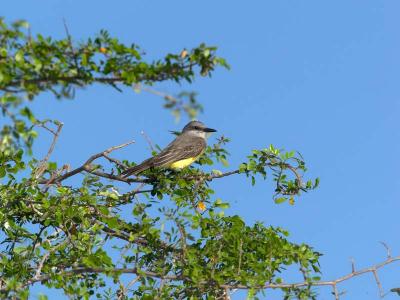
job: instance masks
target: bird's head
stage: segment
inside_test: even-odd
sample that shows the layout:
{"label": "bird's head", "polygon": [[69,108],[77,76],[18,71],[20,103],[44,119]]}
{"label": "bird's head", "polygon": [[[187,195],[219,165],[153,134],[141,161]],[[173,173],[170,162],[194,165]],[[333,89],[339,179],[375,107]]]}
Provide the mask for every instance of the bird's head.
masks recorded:
{"label": "bird's head", "polygon": [[202,122],[198,121],[191,121],[183,128],[182,133],[188,134],[205,138],[207,137],[207,133],[217,132],[215,131],[217,130],[210,128],[206,127]]}

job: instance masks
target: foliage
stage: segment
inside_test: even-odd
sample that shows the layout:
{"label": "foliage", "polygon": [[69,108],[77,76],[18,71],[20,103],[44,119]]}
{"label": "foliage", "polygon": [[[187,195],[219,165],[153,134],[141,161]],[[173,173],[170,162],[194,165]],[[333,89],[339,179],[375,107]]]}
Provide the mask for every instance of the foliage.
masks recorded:
{"label": "foliage", "polygon": [[[215,55],[216,48],[203,45],[176,55],[168,54],[165,58],[149,63],[144,61],[138,45],[126,46],[103,30],[97,37],[76,46],[69,36],[63,40],[55,40],[38,35],[34,38],[21,30],[27,23],[19,22],[9,26],[0,21],[0,89],[3,93],[0,102],[5,118],[0,137],[0,225],[2,242],[0,248],[0,292],[3,298],[27,298],[31,285],[42,284],[50,288],[61,289],[72,298],[169,299],[222,299],[230,289],[241,288],[249,289],[249,298],[254,298],[265,285],[283,283],[281,273],[289,266],[296,266],[306,281],[315,280],[315,274],[319,273],[318,260],[320,254],[307,245],[290,242],[284,229],[257,223],[249,225],[238,215],[226,216],[225,212],[230,205],[217,197],[212,187],[212,181],[242,174],[250,178],[253,186],[258,178],[272,177],[276,184],[275,202],[280,203],[288,199],[293,205],[295,196],[316,187],[319,181],[302,183],[302,174],[306,169],[302,157],[294,152],[285,152],[272,146],[254,151],[236,170],[225,172],[215,169],[207,173],[199,170],[201,165],[219,166],[228,164],[228,152],[224,149],[228,139],[221,137],[216,144],[209,146],[195,166],[179,171],[158,169],[145,171],[140,177],[125,179],[118,174],[133,162],[121,162],[109,156],[111,152],[128,144],[110,148],[92,156],[81,166],[73,170],[49,159],[52,148],[43,160],[29,155],[36,135],[35,127],[41,126],[53,133],[53,146],[61,131],[62,125],[59,121],[37,120],[24,99],[33,100],[40,92],[51,91],[57,99],[72,97],[74,88],[88,86],[97,82],[119,88],[116,84],[136,87],[140,83],[148,85],[167,80],[192,82],[198,72],[203,76],[210,75],[217,65],[227,66],[225,61]],[[309,288],[284,288],[285,296],[306,299],[314,296]],[[178,108],[172,102],[165,107],[174,110]],[[201,108],[191,99],[193,110]],[[68,179],[77,177],[73,184]]]}
{"label": "foliage", "polygon": [[[2,141],[0,148],[4,149],[14,143],[22,140],[29,148],[32,144],[35,134],[30,124],[37,123],[31,111],[27,107],[19,108],[24,102],[24,98],[31,100],[41,92],[52,92],[57,99],[74,97],[76,88],[96,83],[109,85],[121,91],[118,84],[130,87],[135,87],[140,83],[151,85],[157,82],[171,80],[179,83],[184,80],[188,82],[192,82],[197,72],[204,76],[211,76],[212,72],[216,66],[229,67],[225,60],[215,55],[216,48],[207,46],[203,44],[189,51],[185,50],[178,54],[168,54],[164,58],[151,62],[147,62],[143,59],[144,53],[137,44],[125,45],[116,38],[111,37],[107,31],[102,30],[97,37],[75,45],[67,31],[67,39],[55,40],[50,37],[45,37],[39,34],[34,37],[22,29],[29,28],[29,24],[23,21],[16,22],[9,26],[0,18],[0,90],[4,92],[0,100],[0,105],[4,114],[13,119],[14,126],[4,126],[1,133]],[[189,94],[178,95],[179,98],[188,97],[187,105],[182,105],[182,101],[177,101],[172,97],[165,97],[165,107],[171,110],[176,114],[181,110],[187,110],[189,114],[193,115],[193,109],[199,108],[193,93]]]}

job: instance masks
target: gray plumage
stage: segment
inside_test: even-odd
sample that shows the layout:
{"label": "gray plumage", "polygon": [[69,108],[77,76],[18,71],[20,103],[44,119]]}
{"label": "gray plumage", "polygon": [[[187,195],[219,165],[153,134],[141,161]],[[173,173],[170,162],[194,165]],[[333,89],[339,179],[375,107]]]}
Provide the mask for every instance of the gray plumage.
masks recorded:
{"label": "gray plumage", "polygon": [[185,159],[196,158],[202,154],[207,145],[206,140],[206,132],[215,132],[216,130],[206,127],[202,122],[196,121],[190,121],[183,129],[180,135],[158,154],[155,156],[145,160],[141,163],[122,172],[122,177],[127,177],[131,175],[137,175],[150,168],[167,167],[174,163]]}

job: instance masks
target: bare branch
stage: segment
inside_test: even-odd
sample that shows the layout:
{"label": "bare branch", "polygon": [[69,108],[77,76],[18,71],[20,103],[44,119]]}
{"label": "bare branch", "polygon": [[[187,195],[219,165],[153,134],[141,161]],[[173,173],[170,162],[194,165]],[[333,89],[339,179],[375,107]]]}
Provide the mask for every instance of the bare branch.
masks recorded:
{"label": "bare branch", "polygon": [[354,258],[351,258],[351,270],[353,274],[355,271],[355,263]]}
{"label": "bare branch", "polygon": [[127,293],[128,295],[129,288],[133,285],[142,278],[140,277],[142,276],[137,276],[126,285],[126,288],[121,282],[120,285],[120,289],[117,294],[118,298],[118,300],[122,299],[126,299]]}
{"label": "bare branch", "polygon": [[103,156],[112,163],[114,163],[120,167],[120,168],[124,170],[125,169],[128,167],[122,163],[118,160],[109,156],[108,154],[104,154]]}
{"label": "bare branch", "polygon": [[206,179],[210,181],[214,179],[217,179],[233,175],[238,174],[240,173],[239,169],[236,170],[227,172],[220,174],[214,174],[208,175]]}
{"label": "bare branch", "polygon": [[333,292],[335,299],[335,300],[339,300],[339,293],[337,288],[337,284],[333,284],[332,286]]}
{"label": "bare branch", "polygon": [[84,171],[103,177],[104,177],[125,182],[132,182],[132,179],[125,179],[121,177],[114,175],[105,173],[98,171],[92,170],[91,163],[98,158],[107,156],[111,152],[116,150],[127,146],[135,142],[131,141],[126,143],[119,145],[111,147],[103,151],[93,155],[82,165],[75,169],[57,177],[53,178],[49,180],[43,180],[38,183],[50,185],[48,184],[58,183],[66,179]]}
{"label": "bare branch", "polygon": [[64,26],[68,41],[71,52],[74,60],[74,64],[77,72],[79,73],[79,69],[80,70],[78,61],[77,57],[76,52],[73,46],[72,37],[69,31],[66,21],[64,17],[63,22]]}
{"label": "bare branch", "polygon": [[390,258],[391,256],[391,250],[389,246],[384,242],[381,241],[380,243],[384,246],[387,252],[387,258]]}
{"label": "bare branch", "polygon": [[147,134],[143,131],[141,131],[141,135],[144,137],[147,142],[149,146],[152,151],[155,151],[155,149],[151,140]]}
{"label": "bare branch", "polygon": [[[47,185],[54,184],[59,184],[66,179],[83,172],[87,172],[100,177],[130,184],[131,183],[139,183],[150,184],[154,182],[155,178],[145,177],[128,177],[128,178],[114,174],[113,171],[110,173],[106,173],[100,170],[100,168],[92,165],[93,161],[101,157],[102,157],[115,164],[122,169],[127,168],[124,164],[108,155],[110,153],[115,150],[119,149],[135,142],[130,140],[130,142],[111,147],[103,151],[93,155],[84,163],[78,167],[61,175],[53,175],[48,179],[43,179],[39,181],[39,184],[43,184]],[[185,176],[181,178],[189,180],[196,179],[210,181],[229,176],[242,173],[239,169],[222,173],[216,173],[208,174],[204,173]],[[302,187],[301,176],[295,168],[285,163],[284,167],[289,169],[293,172],[297,179],[297,183],[300,189]],[[55,136],[55,141],[59,134],[60,126],[57,132],[52,131]],[[272,163],[266,163],[266,166],[273,168],[276,165]],[[54,149],[51,146],[49,153]],[[38,174],[41,174],[45,171],[42,171]],[[48,127],[47,129],[51,131]]]}
{"label": "bare branch", "polygon": [[63,123],[59,123],[57,129],[57,131],[55,132],[49,129],[53,134],[53,140],[49,149],[45,157],[41,162],[35,173],[35,177],[38,178],[40,178],[43,173],[46,169],[47,167],[47,163],[51,155],[54,150],[56,144],[63,126]]}
{"label": "bare branch", "polygon": [[[296,283],[269,284],[258,287],[258,289],[275,289],[292,288],[296,288],[312,286],[331,286],[334,291],[335,299],[339,299],[339,293],[336,286],[340,283],[348,280],[354,277],[362,275],[368,273],[373,273],[376,282],[379,290],[380,296],[383,297],[384,293],[382,286],[377,275],[377,271],[387,265],[395,262],[400,260],[400,255],[395,257],[389,257],[384,261],[375,265],[362,269],[358,271],[353,271],[348,274],[331,281],[326,281],[308,282],[308,281]],[[221,285],[221,287],[227,287],[233,289],[249,289],[249,286],[243,285],[237,284],[239,285]]]}
{"label": "bare branch", "polygon": [[46,260],[47,260],[50,255],[52,251],[47,251],[49,252],[46,252],[44,256],[42,258],[37,267],[37,269],[34,277],[32,278],[34,279],[39,278],[41,274],[42,269]]}
{"label": "bare branch", "polygon": [[381,283],[378,276],[377,270],[372,270],[372,272],[374,276],[375,280],[379,290],[380,297],[383,298],[384,296],[384,291]]}
{"label": "bare branch", "polygon": [[174,219],[175,223],[176,224],[178,228],[180,233],[180,237],[182,253],[182,259],[185,260],[186,258],[187,245],[186,240],[186,233],[184,228],[177,219]]}
{"label": "bare branch", "polygon": [[140,85],[142,84],[136,84],[135,87],[135,89],[141,90],[149,93],[163,98],[167,100],[171,101],[175,103],[180,103],[183,101],[167,93],[156,90],[152,88],[145,86]]}
{"label": "bare branch", "polygon": [[[331,286],[335,300],[339,299],[340,294],[338,290],[337,285],[354,277],[368,273],[372,273],[374,277],[379,290],[379,294],[381,298],[385,295],[384,291],[378,276],[377,271],[387,265],[400,260],[400,255],[395,257],[391,257],[380,263],[357,271],[353,271],[348,274],[333,280],[327,281],[321,281],[313,282],[307,281],[296,283],[267,284],[257,287],[238,284],[223,284],[218,287],[224,290],[225,297],[229,297],[230,290],[245,289],[274,289],[297,288],[315,286]],[[181,275],[167,274],[162,274],[145,270],[140,270],[136,268],[115,268],[110,270],[109,268],[102,268],[80,267],[61,271],[57,274],[65,277],[74,276],[81,274],[100,273],[114,273],[135,274],[139,276],[144,276],[156,278],[163,280],[190,280],[190,279]],[[35,283],[45,281],[50,279],[56,274],[40,274],[44,262],[50,254],[46,254],[42,259],[38,266],[35,276],[26,282],[22,287],[26,287]],[[198,283],[202,285],[207,285],[211,282],[206,281]],[[0,291],[6,290],[6,287],[0,287]],[[138,280],[138,277],[133,280],[133,284]],[[123,238],[129,240],[129,235]],[[59,247],[62,243],[53,248],[55,249]],[[108,232],[114,232],[112,229]],[[128,290],[129,284],[125,290]],[[118,233],[117,237],[121,237]],[[147,243],[143,241],[145,245]]]}
{"label": "bare branch", "polygon": [[5,103],[0,102],[0,107],[3,111],[3,113],[9,117],[9,118],[15,122],[16,120],[16,116],[8,109],[7,105],[3,104]]}
{"label": "bare branch", "polygon": [[135,284],[135,283],[141,279],[141,276],[138,276],[132,280],[127,284],[126,289],[126,290],[130,290],[128,289]]}
{"label": "bare branch", "polygon": [[[40,278],[41,276],[42,270],[45,262],[51,254],[55,252],[58,249],[69,242],[70,240],[68,236],[64,241],[56,245],[45,253],[40,261],[37,266],[37,269],[33,278],[32,279],[32,280],[36,280]],[[46,239],[46,241],[49,241],[49,239]]]}

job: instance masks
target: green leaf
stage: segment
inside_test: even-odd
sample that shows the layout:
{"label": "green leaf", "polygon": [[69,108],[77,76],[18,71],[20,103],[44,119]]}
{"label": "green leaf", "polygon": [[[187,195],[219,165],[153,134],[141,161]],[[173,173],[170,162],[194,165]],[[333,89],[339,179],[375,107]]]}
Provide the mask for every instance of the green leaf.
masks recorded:
{"label": "green leaf", "polygon": [[224,158],[220,158],[220,160],[225,167],[229,166],[229,165],[228,161]]}
{"label": "green leaf", "polygon": [[19,63],[24,61],[24,55],[23,51],[20,50],[16,52],[15,57],[16,62],[18,62]]}
{"label": "green leaf", "polygon": [[2,178],[6,175],[6,171],[5,168],[0,166],[0,178]]}
{"label": "green leaf", "polygon": [[280,204],[285,202],[285,201],[288,199],[284,197],[280,197],[275,199],[274,200],[274,201],[276,204]]}

